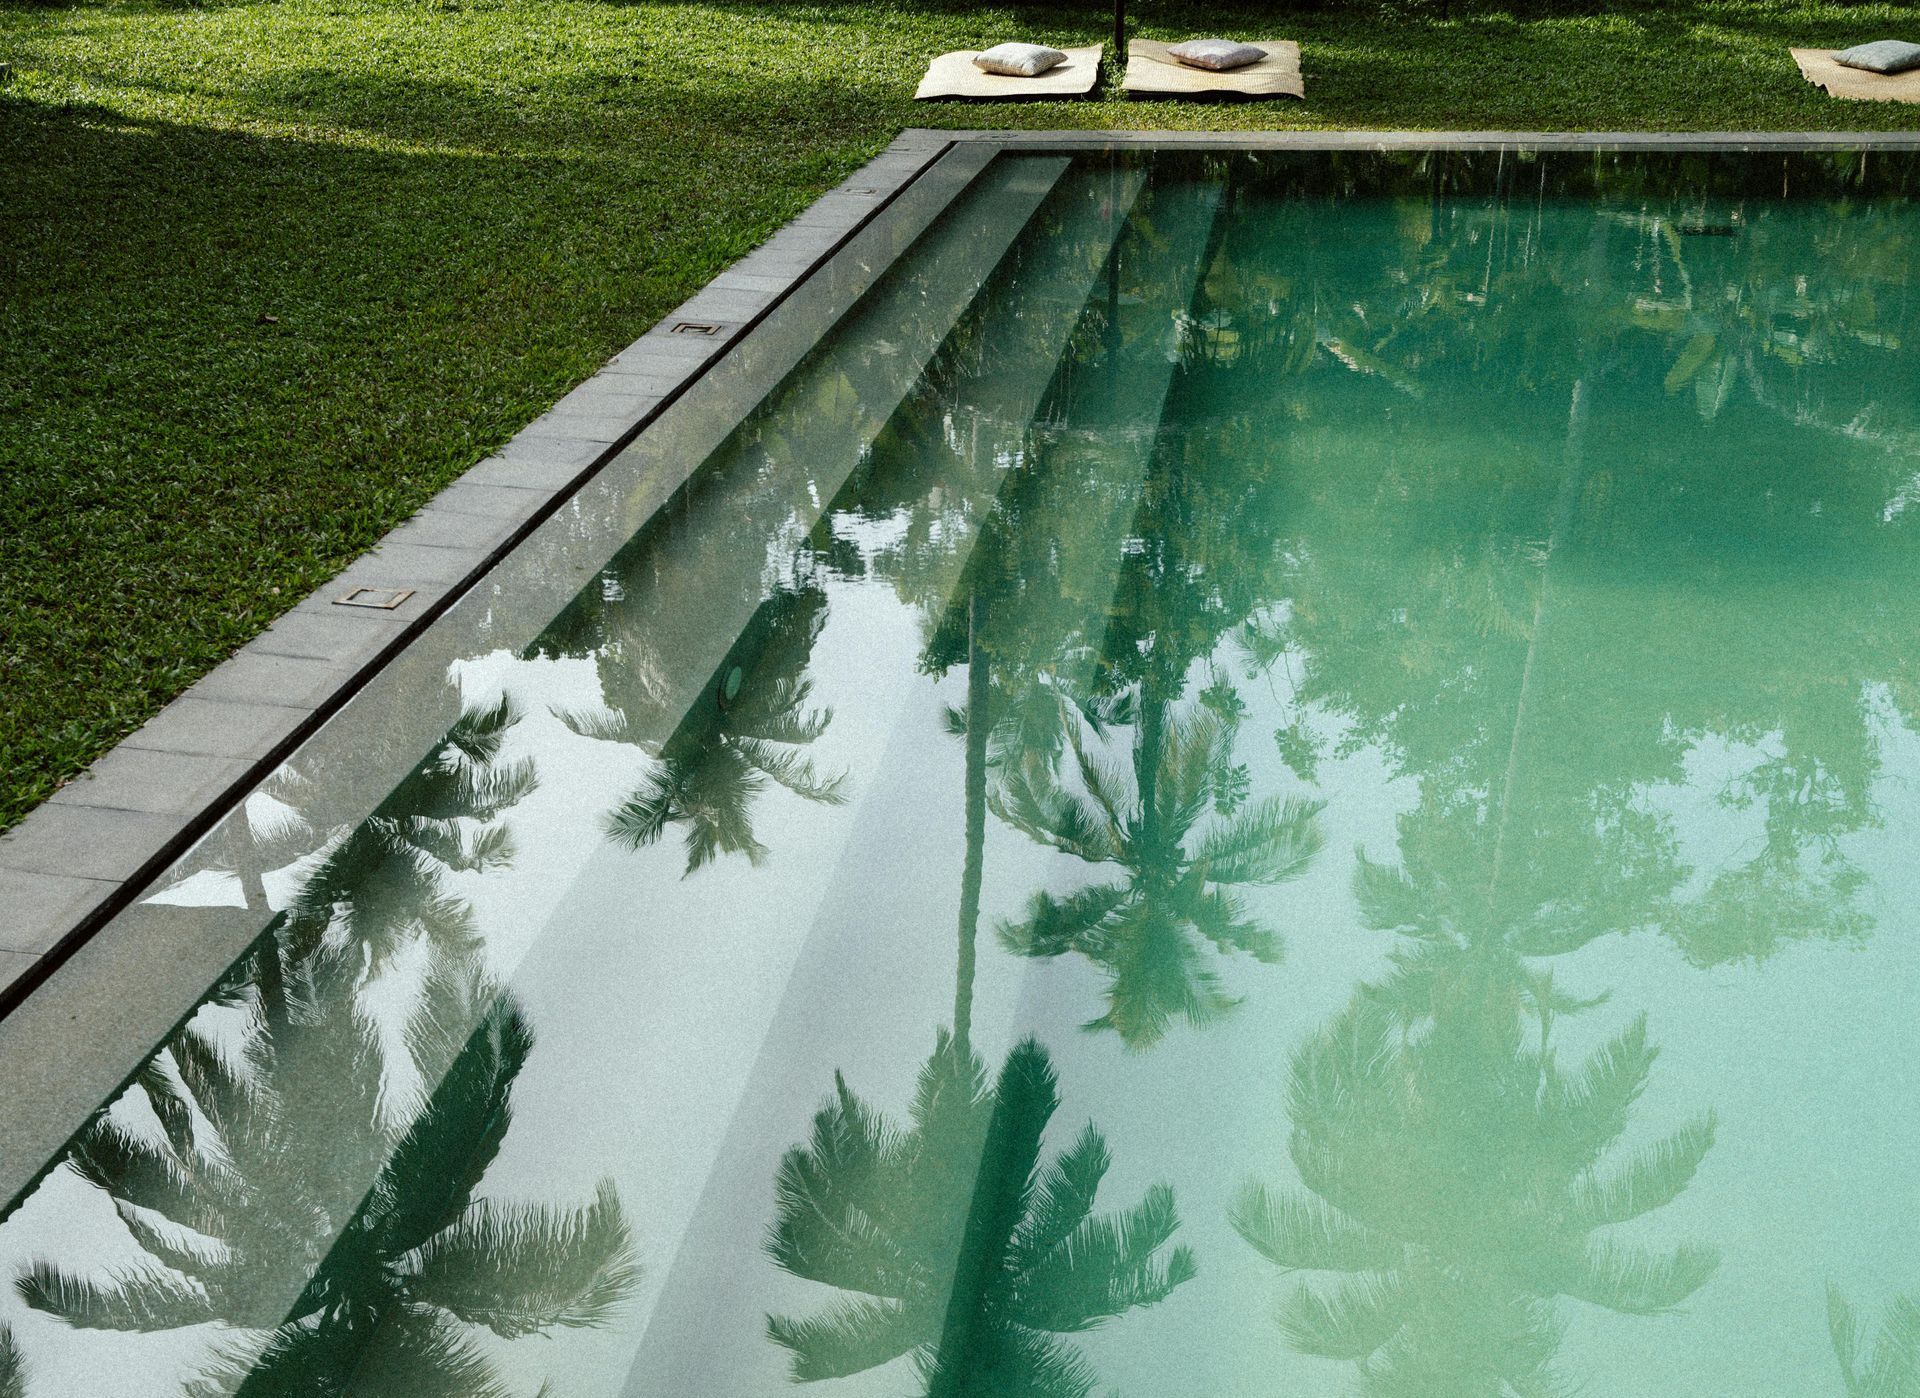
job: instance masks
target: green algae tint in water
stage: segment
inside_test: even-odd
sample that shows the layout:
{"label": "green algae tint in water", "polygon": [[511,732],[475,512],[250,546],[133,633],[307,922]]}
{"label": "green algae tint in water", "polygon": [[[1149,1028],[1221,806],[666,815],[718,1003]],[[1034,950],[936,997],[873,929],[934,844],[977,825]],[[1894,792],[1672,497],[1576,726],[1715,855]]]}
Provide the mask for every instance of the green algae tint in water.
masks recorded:
{"label": "green algae tint in water", "polygon": [[480,625],[447,675],[466,713],[435,747],[387,753],[397,785],[368,822],[325,822],[326,764],[297,759],[161,898],[259,910],[260,942],[0,1228],[11,1394],[736,1395],[1894,1395],[1920,1392],[1915,843],[1920,834],[1920,356],[1911,165],[1896,155],[1505,153],[1002,161],[709,462],[697,488],[524,637]]}

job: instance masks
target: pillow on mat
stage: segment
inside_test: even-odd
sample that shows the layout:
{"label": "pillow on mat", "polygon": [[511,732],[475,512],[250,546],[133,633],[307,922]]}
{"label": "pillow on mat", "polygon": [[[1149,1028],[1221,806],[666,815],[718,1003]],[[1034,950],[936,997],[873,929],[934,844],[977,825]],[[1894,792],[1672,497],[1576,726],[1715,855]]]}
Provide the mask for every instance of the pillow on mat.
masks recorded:
{"label": "pillow on mat", "polygon": [[1226,71],[1248,66],[1267,56],[1266,51],[1257,47],[1217,38],[1208,38],[1187,41],[1170,47],[1167,51],[1170,57],[1184,65],[1210,71]]}
{"label": "pillow on mat", "polygon": [[975,66],[989,73],[1010,76],[1033,77],[1048,71],[1066,60],[1066,54],[1056,49],[1025,43],[1002,43],[975,56],[972,61]]}
{"label": "pillow on mat", "polygon": [[1896,74],[1920,67],[1920,44],[1889,39],[1861,44],[1832,54],[1834,61],[1845,66],[1881,74]]}

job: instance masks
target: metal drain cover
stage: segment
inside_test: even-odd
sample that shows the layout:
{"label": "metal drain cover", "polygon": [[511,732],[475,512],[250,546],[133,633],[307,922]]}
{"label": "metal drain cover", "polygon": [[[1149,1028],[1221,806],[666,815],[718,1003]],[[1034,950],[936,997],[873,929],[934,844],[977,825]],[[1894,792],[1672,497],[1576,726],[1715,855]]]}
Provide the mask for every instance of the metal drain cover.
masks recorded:
{"label": "metal drain cover", "polygon": [[334,601],[336,605],[385,610],[393,610],[414,595],[415,589],[384,589],[363,586],[354,588]]}

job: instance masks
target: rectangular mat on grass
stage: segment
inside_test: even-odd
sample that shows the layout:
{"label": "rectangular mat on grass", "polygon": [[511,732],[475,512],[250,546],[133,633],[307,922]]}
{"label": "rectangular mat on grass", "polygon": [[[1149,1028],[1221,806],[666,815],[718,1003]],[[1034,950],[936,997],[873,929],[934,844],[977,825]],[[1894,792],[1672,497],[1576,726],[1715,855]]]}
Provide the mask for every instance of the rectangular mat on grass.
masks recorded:
{"label": "rectangular mat on grass", "polygon": [[971,62],[980,51],[955,51],[935,57],[915,92],[916,100],[972,99],[1003,100],[1074,97],[1089,94],[1097,81],[1103,45],[1062,49],[1067,60],[1046,72],[1029,78],[985,73]]}
{"label": "rectangular mat on grass", "polygon": [[1162,96],[1305,97],[1298,43],[1287,40],[1251,40],[1252,45],[1267,50],[1267,57],[1243,68],[1218,72],[1183,65],[1168,55],[1169,44],[1138,38],[1130,43],[1123,89],[1132,94]]}
{"label": "rectangular mat on grass", "polygon": [[1889,75],[1851,68],[1834,61],[1831,50],[1794,48],[1790,51],[1807,81],[1821,88],[1834,98],[1910,102],[1920,102],[1920,69]]}

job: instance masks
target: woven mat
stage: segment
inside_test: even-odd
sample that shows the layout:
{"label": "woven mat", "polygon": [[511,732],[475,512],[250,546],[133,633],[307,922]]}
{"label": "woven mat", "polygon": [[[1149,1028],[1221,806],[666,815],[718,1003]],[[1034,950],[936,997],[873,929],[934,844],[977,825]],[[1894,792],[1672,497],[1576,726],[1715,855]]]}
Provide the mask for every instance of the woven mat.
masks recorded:
{"label": "woven mat", "polygon": [[1097,80],[1103,45],[1062,49],[1067,60],[1044,73],[1029,78],[985,73],[971,62],[980,51],[957,51],[943,54],[933,60],[916,91],[915,100],[970,99],[1000,100],[1081,96],[1091,92]]}
{"label": "woven mat", "polygon": [[1214,72],[1181,64],[1168,56],[1168,44],[1138,38],[1130,43],[1123,89],[1130,93],[1177,96],[1305,97],[1298,43],[1287,40],[1254,40],[1248,42],[1267,51],[1267,57],[1245,67],[1223,72]]}
{"label": "woven mat", "polygon": [[1920,69],[1892,75],[1877,74],[1844,66],[1834,61],[1830,50],[1793,48],[1791,53],[1807,81],[1822,89],[1833,98],[1920,103]]}

